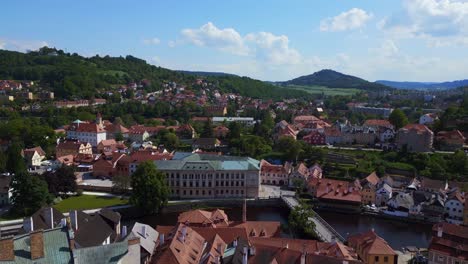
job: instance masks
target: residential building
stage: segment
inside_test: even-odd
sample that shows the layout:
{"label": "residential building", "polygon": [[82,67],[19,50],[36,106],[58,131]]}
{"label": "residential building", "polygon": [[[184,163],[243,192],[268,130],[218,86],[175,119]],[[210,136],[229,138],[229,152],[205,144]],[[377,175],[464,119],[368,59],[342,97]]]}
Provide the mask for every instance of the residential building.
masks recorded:
{"label": "residential building", "polygon": [[369,119],[365,121],[363,125],[365,126],[375,128],[373,129],[378,130],[382,128],[385,128],[393,130],[394,128],[394,127],[390,122],[390,121],[383,119]]}
{"label": "residential building", "polygon": [[326,207],[338,209],[349,210],[360,210],[361,203],[361,199],[360,188],[359,183],[351,182],[329,179],[321,178],[323,179],[314,178],[310,178],[307,184],[307,187],[310,194],[318,199],[319,203],[319,207]]}
{"label": "residential building", "polygon": [[225,116],[227,113],[227,107],[225,106],[206,106],[204,109],[207,115],[210,116]]}
{"label": "residential building", "polygon": [[454,191],[445,202],[445,212],[447,216],[446,218],[445,218],[447,222],[454,224],[462,224],[463,222],[463,217],[465,205],[465,194],[458,191]]}
{"label": "residential building", "polygon": [[395,132],[393,129],[382,127],[384,128],[380,128],[377,133],[378,133],[380,142],[386,142],[390,141],[395,138]]}
{"label": "residential building", "polygon": [[130,128],[128,135],[128,139],[133,142],[136,142],[141,143],[147,140],[150,136],[149,134],[143,126],[143,128],[137,127],[139,128],[132,128],[134,127]]}
{"label": "residential building", "polygon": [[261,183],[264,184],[281,185],[279,186],[286,185],[289,183],[289,174],[291,173],[292,167],[291,169],[291,164],[287,162],[283,165],[274,165],[270,163],[265,160],[261,160],[260,165],[260,175]]}
{"label": "residential building", "polygon": [[433,143],[433,139],[434,133],[428,128],[424,125],[418,124],[409,124],[404,127],[398,130],[396,142],[399,149],[404,149],[405,147],[407,151],[412,152],[428,152],[432,151]]}
{"label": "residential building", "polygon": [[247,157],[226,156],[218,155],[177,152],[171,160],[157,160],[155,163],[158,169],[166,174],[166,178],[173,197],[184,198],[212,198],[243,197],[254,198],[258,197],[260,184],[260,161]]}
{"label": "residential building", "polygon": [[392,196],[392,198],[391,198],[387,201],[387,205],[389,209],[387,212],[393,212],[388,214],[393,214],[398,216],[407,217],[415,204],[414,201],[413,197],[411,193],[400,192]]}
{"label": "residential building", "polygon": [[422,115],[419,119],[419,124],[424,125],[430,125],[434,124],[434,123],[438,118],[437,114],[433,113],[429,113]]}
{"label": "residential building", "polygon": [[12,176],[2,174],[4,175],[0,175],[0,207],[2,207],[9,204],[10,203],[11,191],[10,187]]}
{"label": "residential building", "polygon": [[377,187],[377,189],[375,193],[375,204],[378,206],[386,206],[388,201],[392,198],[392,187],[388,184],[385,182],[381,182]]}
{"label": "residential building", "polygon": [[324,133],[321,133],[317,131],[312,131],[307,135],[303,137],[303,141],[304,141],[309,144],[314,145],[325,145],[326,143],[326,137]]}
{"label": "residential building", "polygon": [[396,252],[390,247],[386,241],[375,233],[374,230],[372,230],[361,234],[354,235],[348,236],[348,241],[349,245],[355,249],[358,255],[360,260],[367,264],[398,264],[398,256]]}
{"label": "residential building", "polygon": [[453,151],[464,148],[463,147],[466,139],[463,134],[458,130],[454,130],[452,131],[441,131],[437,133],[436,140],[438,146],[440,150],[447,151]]}
{"label": "residential building", "polygon": [[[122,158],[126,157],[126,155],[122,153],[114,152],[115,153],[110,153],[110,155],[101,155],[101,156],[98,160],[94,162],[93,167],[93,176],[96,177],[103,177],[110,178],[116,175],[120,172],[117,167],[118,163]],[[125,176],[125,173],[121,173],[124,174]]]}
{"label": "residential building", "polygon": [[292,187],[296,187],[296,181],[299,181],[305,185],[305,184],[308,180],[310,176],[310,172],[306,165],[302,162],[301,161],[298,165],[293,168],[289,176],[289,186]]}
{"label": "residential building", "polygon": [[227,227],[230,223],[228,217],[224,211],[224,210],[217,209],[212,211],[202,210],[193,210],[184,212],[178,215],[178,223],[183,223],[187,225],[198,227]]}
{"label": "residential building", "polygon": [[464,264],[468,263],[468,227],[451,224],[442,222],[434,225],[432,229],[432,238],[428,250],[429,250],[428,263],[431,264],[453,264],[455,263]]}
{"label": "residential building", "polygon": [[197,138],[193,140],[192,144],[192,148],[194,149],[213,150],[219,147],[221,144],[220,140],[219,140],[216,138]]}
{"label": "residential building", "polygon": [[335,144],[339,144],[343,143],[343,137],[341,131],[336,127],[332,127],[325,129],[324,135],[325,133],[325,138],[326,144],[334,145]]}
{"label": "residential building", "polygon": [[45,159],[46,155],[45,151],[39,146],[40,147],[36,147],[22,150],[21,154],[24,159],[25,159],[28,166],[29,167],[36,168],[40,166],[41,166],[42,161]]}
{"label": "residential building", "polygon": [[362,204],[367,205],[377,204],[376,203],[376,196],[377,186],[380,180],[378,176],[377,176],[375,172],[373,172],[363,180],[361,182],[362,189],[360,190],[361,194],[361,200]]}
{"label": "residential building", "polygon": [[74,121],[70,126],[67,131],[67,139],[74,139],[83,142],[89,142],[92,147],[96,147],[101,141],[107,139],[107,135],[105,130],[103,126],[102,119],[101,115],[98,113],[96,118],[96,122],[93,123],[85,122],[78,120]]}
{"label": "residential building", "polygon": [[56,147],[56,157],[60,157],[69,155],[73,155],[74,156],[79,154],[92,155],[93,153],[91,144],[87,142],[83,142],[70,140],[66,140],[58,143]]}
{"label": "residential building", "polygon": [[319,164],[315,163],[312,167],[309,168],[309,171],[310,177],[320,179],[323,177],[323,171]]}
{"label": "residential building", "polygon": [[128,138],[129,133],[129,129],[125,127],[117,120],[113,123],[105,124],[106,136],[107,139],[116,139],[114,138],[118,135],[121,135],[124,139]]}
{"label": "residential building", "polygon": [[115,139],[105,139],[107,140],[103,140],[97,145],[97,149],[96,147],[98,153],[111,152],[119,151],[120,152],[125,152],[126,146],[122,143],[117,142]]}
{"label": "residential building", "polygon": [[140,255],[141,260],[140,263],[145,264],[150,263],[152,257],[155,252],[158,243],[159,233],[154,229],[151,226],[137,222],[136,221],[131,231],[133,235],[139,238],[141,250]]}
{"label": "residential building", "polygon": [[224,126],[220,125],[221,126],[218,126],[213,129],[213,133],[216,138],[226,138],[229,133],[229,128],[228,128]]}
{"label": "residential building", "polygon": [[276,124],[274,130],[274,138],[275,140],[279,140],[282,137],[290,137],[296,140],[297,139],[297,135],[299,131],[293,126],[288,123],[287,121],[283,120],[282,121]]}
{"label": "residential building", "polygon": [[253,117],[223,117],[216,116],[212,117],[212,123],[216,125],[217,124],[221,124],[225,123],[236,122],[242,125],[249,126],[253,126],[256,122]]}

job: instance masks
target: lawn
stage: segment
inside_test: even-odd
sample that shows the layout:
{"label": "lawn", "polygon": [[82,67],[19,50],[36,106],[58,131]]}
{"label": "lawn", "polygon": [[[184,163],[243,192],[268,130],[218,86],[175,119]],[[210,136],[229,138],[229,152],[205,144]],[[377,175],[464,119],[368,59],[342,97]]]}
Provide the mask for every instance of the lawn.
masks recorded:
{"label": "lawn", "polygon": [[321,86],[305,86],[293,85],[289,85],[288,88],[305,91],[311,94],[322,94],[322,93],[327,96],[346,95],[353,95],[362,91],[362,90],[350,88],[332,88]]}
{"label": "lawn", "polygon": [[112,206],[123,205],[128,204],[128,200],[117,197],[96,196],[92,195],[83,195],[79,196],[76,196],[65,199],[53,206],[57,209],[62,212],[67,212],[74,209],[83,210],[100,208]]}

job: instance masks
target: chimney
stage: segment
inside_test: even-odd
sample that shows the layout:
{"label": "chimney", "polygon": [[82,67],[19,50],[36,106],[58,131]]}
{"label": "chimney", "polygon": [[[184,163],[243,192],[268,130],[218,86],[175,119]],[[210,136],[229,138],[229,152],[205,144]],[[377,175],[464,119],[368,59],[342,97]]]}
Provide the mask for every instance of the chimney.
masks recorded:
{"label": "chimney", "polygon": [[147,226],[143,225],[141,227],[141,233],[143,238],[146,238],[146,227]]}
{"label": "chimney", "polygon": [[45,208],[44,211],[45,217],[45,221],[47,225],[47,227],[52,229],[54,228],[54,224],[53,209],[52,207],[48,207],[50,208]]}
{"label": "chimney", "polygon": [[44,257],[44,249],[43,232],[42,230],[38,230],[31,233],[30,234],[30,243],[31,259],[34,260],[39,259]]}
{"label": "chimney", "polygon": [[62,218],[60,222],[60,226],[62,227],[66,227],[67,226],[67,222],[66,218]]}
{"label": "chimney", "polygon": [[78,211],[75,210],[71,211],[69,215],[70,217],[72,229],[77,230],[78,230],[78,225],[77,212]]}
{"label": "chimney", "polygon": [[439,224],[437,228],[437,237],[441,238],[443,235],[443,225],[441,224]]}
{"label": "chimney", "polygon": [[14,248],[14,244],[13,237],[9,237],[0,240],[0,261],[14,261],[15,259]]}
{"label": "chimney", "polygon": [[24,223],[23,224],[24,228],[27,233],[34,231],[34,226],[33,219],[32,217],[28,217],[24,219]]}
{"label": "chimney", "polygon": [[243,223],[247,222],[247,215],[246,217],[247,212],[246,212],[247,210],[246,199],[244,199],[243,204],[242,218],[242,222],[245,222]]}
{"label": "chimney", "polygon": [[160,246],[164,245],[165,240],[165,236],[162,232],[159,236],[159,246]]}
{"label": "chimney", "polygon": [[236,247],[237,247],[238,243],[237,237],[233,242],[233,246]]}
{"label": "chimney", "polygon": [[121,237],[123,238],[127,236],[127,226],[123,225],[125,226],[122,226]]}
{"label": "chimney", "polygon": [[289,247],[288,243],[286,243],[284,247],[284,249],[288,249]]}
{"label": "chimney", "polygon": [[301,255],[300,264],[305,264],[306,262],[306,254],[304,253]]}
{"label": "chimney", "polygon": [[183,226],[181,230],[181,236],[182,242],[185,242],[185,240],[187,232],[187,227],[185,226]]}
{"label": "chimney", "polygon": [[217,245],[217,251],[221,254],[223,254],[222,245],[223,244],[219,243]]}

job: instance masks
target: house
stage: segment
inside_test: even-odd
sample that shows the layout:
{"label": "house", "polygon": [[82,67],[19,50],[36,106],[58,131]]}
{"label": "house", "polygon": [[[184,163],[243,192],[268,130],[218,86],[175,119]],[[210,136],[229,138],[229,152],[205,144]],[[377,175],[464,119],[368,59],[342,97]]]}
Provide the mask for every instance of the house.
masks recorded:
{"label": "house", "polygon": [[98,144],[97,149],[96,147],[98,153],[110,152],[114,152],[117,151],[117,146],[119,143],[114,139],[105,139],[107,140],[103,140]]}
{"label": "house", "polygon": [[56,147],[56,157],[60,157],[69,155],[73,155],[74,156],[79,154],[92,155],[92,147],[90,143],[70,140],[66,140],[58,143]]}
{"label": "house", "polygon": [[429,113],[422,115],[419,119],[419,124],[424,125],[430,125],[434,124],[435,121],[439,119],[438,118],[437,114],[433,113]]}
{"label": "house", "polygon": [[210,116],[225,116],[227,113],[227,107],[225,106],[206,106],[204,109],[207,115]]}
{"label": "house", "polygon": [[343,137],[341,132],[338,128],[334,127],[330,127],[332,128],[325,129],[324,135],[325,133],[325,138],[326,144],[334,145],[335,144],[339,144],[343,143]]}
{"label": "house", "polygon": [[179,214],[177,222],[192,226],[205,227],[211,226],[216,227],[229,226],[229,221],[228,217],[224,211],[224,210],[217,209],[212,211],[202,210],[193,210],[184,212]]}
{"label": "house", "polygon": [[21,154],[22,156],[26,161],[28,166],[32,168],[35,168],[41,166],[41,162],[45,159],[46,155],[45,151],[39,146],[40,147],[36,147],[22,150]]}
{"label": "house", "polygon": [[297,135],[299,131],[297,131],[297,129],[284,120],[281,121],[275,125],[274,130],[274,138],[275,140],[279,140],[282,137],[290,137],[296,140],[297,139]]}
{"label": "house", "polygon": [[443,222],[434,225],[432,229],[432,236],[428,250],[429,251],[428,262],[430,264],[441,264],[466,263],[468,259],[468,227],[461,226]]}
{"label": "house", "polygon": [[260,165],[260,175],[261,183],[264,184],[281,185],[279,186],[286,185],[289,183],[289,175],[291,172],[291,164],[287,162],[283,165],[274,165],[270,163],[265,160],[261,160]]}
{"label": "house", "polygon": [[151,226],[137,222],[136,221],[131,231],[133,235],[140,239],[140,245],[141,249],[140,254],[141,259],[140,263],[145,264],[150,263],[152,257],[155,252],[158,243],[159,233],[154,229]]}
{"label": "house", "polygon": [[96,177],[104,177],[109,178],[115,176],[117,172],[117,165],[119,161],[120,160],[126,156],[126,155],[122,153],[115,152],[108,155],[110,156],[102,155],[98,160],[94,162],[93,167],[93,176]]}
{"label": "house", "polygon": [[10,185],[12,177],[13,176],[3,174],[1,175],[0,176],[0,208],[4,206],[9,204],[10,202],[11,193],[10,192]]}
{"label": "house", "polygon": [[387,142],[393,139],[394,139],[395,135],[395,131],[392,129],[383,127],[378,130],[378,133],[380,142]]}
{"label": "house", "polygon": [[309,144],[314,145],[325,145],[326,143],[326,137],[324,134],[317,131],[313,131],[307,135],[303,137],[303,141],[304,141]]}
{"label": "house", "polygon": [[[410,211],[413,207],[415,205],[413,197],[411,193],[407,193],[401,192],[394,195],[387,201],[387,205],[389,209],[389,210],[385,212],[391,211],[389,212],[395,212],[395,215],[407,217],[408,216]],[[394,213],[390,213],[388,214],[392,214]]]}
{"label": "house", "polygon": [[445,204],[446,221],[453,224],[462,224],[463,222],[463,218],[465,203],[465,194],[458,191],[456,191],[452,193],[446,201]]}
{"label": "house", "polygon": [[292,168],[292,171],[289,176],[289,186],[292,187],[296,187],[295,185],[297,184],[296,181],[300,181],[300,182],[305,184],[308,181],[310,174],[309,168],[302,162],[300,162],[296,167]]}
{"label": "house", "polygon": [[434,134],[429,128],[424,125],[418,124],[409,124],[404,127],[398,130],[396,142],[399,149],[405,149],[410,152],[428,152],[432,151]]}
{"label": "house", "polygon": [[378,130],[381,128],[385,128],[393,130],[394,128],[394,127],[390,122],[390,121],[383,119],[369,119],[365,121],[363,125],[365,126],[375,128],[373,129]]}
{"label": "house", "polygon": [[390,247],[386,241],[375,233],[374,230],[372,230],[361,234],[354,235],[348,236],[348,242],[351,247],[355,249],[359,257],[364,263],[375,264],[398,264],[398,256],[396,252]]}
{"label": "house", "polygon": [[253,117],[220,117],[214,116],[216,117],[212,117],[212,121],[214,125],[219,124],[235,122],[240,124],[244,126],[253,126],[256,122]]}
{"label": "house", "polygon": [[323,171],[319,164],[315,163],[312,167],[309,168],[309,173],[310,177],[320,179],[323,177]]}
{"label": "house", "polygon": [[216,138],[226,138],[229,133],[229,128],[226,127],[221,125],[222,126],[218,126],[214,128],[213,129],[213,133]]}
{"label": "house", "polygon": [[113,121],[115,122],[114,123],[106,124],[105,126],[106,134],[106,138],[109,139],[114,139],[117,137],[115,136],[121,135],[124,139],[128,138],[129,133],[129,129],[123,126],[118,120]]}
{"label": "house", "polygon": [[442,131],[438,132],[436,138],[436,142],[440,150],[447,151],[453,151],[464,148],[463,147],[466,139],[463,134],[458,130],[454,130],[452,131]]}
{"label": "house", "polygon": [[102,119],[101,115],[98,113],[96,117],[96,121],[93,123],[85,122],[78,120],[74,121],[69,127],[67,131],[67,139],[74,139],[83,142],[88,142],[93,146],[91,147],[96,147],[101,141],[107,139],[107,135],[106,131],[103,126]]}
{"label": "house", "polygon": [[380,180],[378,176],[377,176],[375,172],[373,172],[363,180],[361,182],[362,189],[360,190],[361,194],[361,200],[362,204],[367,205],[377,204],[376,203],[376,194],[377,186]]}
{"label": "house", "polygon": [[143,128],[139,128],[130,128],[128,135],[128,139],[133,142],[137,142],[140,143],[146,141],[150,136],[148,132]]}
{"label": "house", "polygon": [[385,182],[383,182],[377,186],[377,190],[375,192],[375,204],[378,206],[386,206],[388,201],[392,198],[392,187],[388,184]]}
{"label": "house", "polygon": [[216,138],[198,138],[193,140],[192,147],[194,149],[198,149],[211,150],[215,149],[220,146],[221,142]]}
{"label": "house", "polygon": [[307,184],[307,187],[310,194],[318,199],[319,203],[319,207],[328,207],[337,209],[348,210],[360,210],[361,202],[360,186],[354,182],[350,182],[323,178],[321,179],[314,178],[310,178]]}

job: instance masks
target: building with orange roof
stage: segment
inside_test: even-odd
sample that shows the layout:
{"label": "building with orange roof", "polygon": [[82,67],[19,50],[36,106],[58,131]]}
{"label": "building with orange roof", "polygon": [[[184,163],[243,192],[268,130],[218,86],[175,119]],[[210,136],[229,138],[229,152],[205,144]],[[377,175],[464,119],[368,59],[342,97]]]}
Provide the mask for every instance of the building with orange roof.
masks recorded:
{"label": "building with orange roof", "polygon": [[341,181],[341,180],[310,178],[307,184],[308,192],[319,200],[319,206],[324,207],[328,207],[347,210],[358,210],[360,207],[362,201],[361,196],[359,183],[353,182]]}
{"label": "building with orange roof", "polygon": [[213,127],[213,131],[214,137],[219,138],[226,138],[229,133],[229,128],[221,125],[214,128]]}
{"label": "building with orange roof", "polygon": [[117,164],[120,160],[126,156],[125,154],[121,153],[113,152],[115,153],[111,153],[109,156],[101,155],[103,156],[93,163],[93,176],[96,177],[103,177],[110,178],[116,175],[117,171]]}
{"label": "building with orange roof", "polygon": [[45,159],[46,155],[45,151],[44,151],[40,146],[32,148],[24,149],[21,151],[21,155],[26,161],[28,166],[31,167],[37,167],[41,166],[41,162]]}
{"label": "building with orange roof", "polygon": [[372,127],[376,129],[384,128],[393,129],[394,129],[394,127],[388,120],[382,119],[369,119],[364,122],[364,126]]}
{"label": "building with orange roof", "polygon": [[84,122],[79,120],[74,121],[68,128],[67,133],[67,139],[72,139],[77,140],[83,142],[89,142],[94,148],[103,140],[107,139],[106,131],[104,128],[101,115],[98,113],[96,116],[96,121],[92,123],[88,122]]}
{"label": "building with orange roof", "polygon": [[396,141],[398,149],[405,149],[410,152],[428,152],[432,151],[433,145],[433,140],[434,134],[427,126],[420,124],[409,124],[404,127],[398,130]]}
{"label": "building with orange roof", "polygon": [[463,147],[466,140],[463,134],[458,130],[454,130],[452,131],[441,131],[437,133],[436,140],[437,145],[440,150],[447,151],[453,151],[464,148]]}
{"label": "building with orange roof", "polygon": [[193,210],[181,213],[178,217],[178,223],[183,223],[187,225],[194,226],[200,226],[204,227],[211,226],[228,226],[229,222],[228,218],[224,211],[219,209],[211,211],[203,210]]}
{"label": "building with orange roof", "polygon": [[366,205],[377,204],[376,201],[376,196],[377,186],[380,180],[380,179],[374,171],[373,173],[372,173],[364,179],[361,182],[362,189],[360,190],[361,196],[361,200],[362,204]]}
{"label": "building with orange roof", "polygon": [[354,235],[348,237],[348,241],[349,245],[355,249],[359,257],[364,263],[373,264],[379,264],[398,263],[398,256],[396,252],[392,249],[384,239],[380,237],[372,230],[365,233]]}
{"label": "building with orange roof", "polygon": [[468,260],[468,227],[447,223],[442,222],[433,226],[432,231],[432,237],[428,250],[429,248],[428,264],[441,264],[466,263]]}
{"label": "building with orange roof", "polygon": [[306,183],[307,182],[309,177],[310,177],[310,172],[306,165],[302,162],[300,162],[297,166],[293,167],[291,172],[289,176],[289,185],[290,187],[294,187],[296,183],[294,182],[298,180],[299,180],[304,183]]}
{"label": "building with orange roof", "polygon": [[270,163],[265,160],[261,160],[260,165],[260,173],[261,183],[264,184],[283,185],[287,185],[289,182],[289,175],[291,172],[291,166],[288,162],[283,165],[274,165]]}
{"label": "building with orange roof", "polygon": [[59,157],[69,155],[87,154],[90,155],[92,154],[92,147],[90,143],[70,140],[66,140],[58,143],[55,150],[56,150],[56,157]]}

